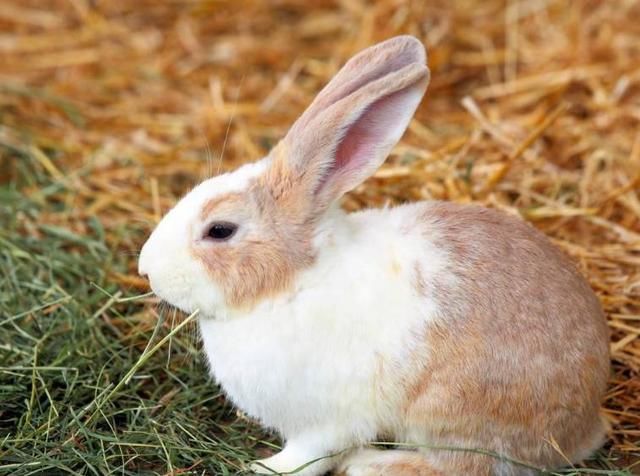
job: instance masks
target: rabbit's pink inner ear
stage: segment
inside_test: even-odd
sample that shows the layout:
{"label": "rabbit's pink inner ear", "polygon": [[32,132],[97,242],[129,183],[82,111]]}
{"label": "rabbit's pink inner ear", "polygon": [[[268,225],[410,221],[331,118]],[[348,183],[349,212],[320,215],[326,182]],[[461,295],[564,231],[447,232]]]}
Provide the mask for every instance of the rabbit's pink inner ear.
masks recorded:
{"label": "rabbit's pink inner ear", "polygon": [[331,182],[331,187],[338,187],[340,183],[367,166],[367,158],[371,158],[374,155],[375,151],[371,135],[372,131],[367,129],[369,121],[367,120],[366,113],[350,128],[347,131],[344,137],[337,145],[333,161],[317,188],[318,192],[329,182]]}
{"label": "rabbit's pink inner ear", "polygon": [[424,90],[419,84],[383,97],[368,106],[352,123],[347,125],[346,131],[337,144],[332,162],[316,190],[325,200],[335,200],[375,173],[404,132],[416,107],[422,96]]}

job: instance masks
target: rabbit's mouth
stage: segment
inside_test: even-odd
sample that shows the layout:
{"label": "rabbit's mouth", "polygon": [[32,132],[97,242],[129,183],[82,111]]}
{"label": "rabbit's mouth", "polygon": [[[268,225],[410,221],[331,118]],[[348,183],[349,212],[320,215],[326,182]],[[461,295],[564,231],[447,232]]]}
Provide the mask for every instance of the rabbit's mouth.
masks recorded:
{"label": "rabbit's mouth", "polygon": [[146,276],[148,280],[150,287],[153,292],[160,300],[159,304],[160,308],[169,308],[189,314],[193,311],[190,304],[191,299],[189,295],[189,288],[184,280],[180,279],[176,276],[168,282],[164,279],[160,279],[152,273]]}
{"label": "rabbit's mouth", "polygon": [[151,289],[156,296],[168,306],[188,315],[198,311],[198,318],[213,318],[220,309],[222,301],[218,290],[201,276],[191,270],[181,269],[172,272],[150,273],[148,278]]}

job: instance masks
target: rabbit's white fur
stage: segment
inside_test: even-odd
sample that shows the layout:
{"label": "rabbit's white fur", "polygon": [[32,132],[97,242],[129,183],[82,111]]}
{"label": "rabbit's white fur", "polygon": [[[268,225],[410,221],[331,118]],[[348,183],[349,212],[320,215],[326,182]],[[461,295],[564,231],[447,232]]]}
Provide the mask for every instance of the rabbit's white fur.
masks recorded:
{"label": "rabbit's white fur", "polygon": [[[186,196],[163,219],[142,249],[139,266],[158,295],[187,312],[200,310],[201,335],[213,375],[238,407],[284,437],[284,451],[251,466],[255,472],[288,472],[317,459],[298,474],[314,476],[336,467],[346,475],[526,475],[531,469],[472,453],[443,451],[347,451],[383,436],[407,443],[484,449],[552,468],[567,462],[548,442],[556,440],[572,461],[579,461],[600,444],[604,431],[597,408],[606,382],[608,359],[607,329],[596,297],[572,266],[539,232],[515,219],[489,210],[434,202],[346,214],[336,205],[339,198],[373,173],[403,134],[426,88],[428,73],[423,47],[412,37],[398,37],[365,50],[347,63],[266,159],[203,182]],[[238,231],[227,241],[217,241],[207,235],[213,223],[234,222]]]}
{"label": "rabbit's white fur", "polygon": [[[389,210],[373,210],[347,215],[335,209],[324,221],[316,239],[319,252],[315,266],[301,274],[292,293],[259,304],[252,311],[228,320],[201,320],[203,342],[214,374],[237,406],[288,437],[287,450],[269,465],[280,471],[291,470],[313,459],[374,439],[381,430],[395,428],[399,423],[397,410],[404,395],[402,381],[420,370],[412,367],[413,356],[425,350],[421,330],[438,312],[435,302],[416,296],[412,273],[416,259],[436,277],[446,269],[447,255],[426,239],[416,224],[416,209],[421,205],[410,205]],[[381,381],[380,366],[397,364],[394,380]]]}

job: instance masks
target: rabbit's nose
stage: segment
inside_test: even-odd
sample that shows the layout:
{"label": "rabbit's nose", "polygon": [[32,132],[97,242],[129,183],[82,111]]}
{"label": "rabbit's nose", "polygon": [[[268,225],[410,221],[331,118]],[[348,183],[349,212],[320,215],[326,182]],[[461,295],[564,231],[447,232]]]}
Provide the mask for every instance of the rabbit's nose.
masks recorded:
{"label": "rabbit's nose", "polygon": [[148,261],[147,257],[145,253],[145,247],[143,247],[139,256],[138,265],[138,272],[140,276],[144,277],[148,277],[149,272],[148,271]]}
{"label": "rabbit's nose", "polygon": [[138,274],[143,277],[148,277],[148,273],[144,267],[142,262],[141,260],[138,264]]}

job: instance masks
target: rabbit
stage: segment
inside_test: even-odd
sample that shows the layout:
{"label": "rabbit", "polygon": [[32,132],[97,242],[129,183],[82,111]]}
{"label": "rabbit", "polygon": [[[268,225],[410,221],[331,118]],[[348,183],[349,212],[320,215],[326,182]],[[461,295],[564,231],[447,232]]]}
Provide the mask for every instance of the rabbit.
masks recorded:
{"label": "rabbit", "polygon": [[[251,463],[249,470],[257,474],[290,473],[312,476],[333,472],[342,475],[531,475],[539,468],[558,468],[585,459],[604,442],[606,426],[598,411],[609,373],[608,329],[598,299],[568,258],[531,225],[496,210],[435,200],[352,213],[341,211],[338,200],[376,171],[404,133],[425,92],[430,77],[423,45],[412,36],[398,36],[364,50],[348,61],[265,158],[200,183],[164,216],[140,251],[139,270],[158,296],[189,314],[199,309],[199,329],[212,375],[239,409],[282,436],[285,447],[274,456]],[[372,449],[370,443],[381,439],[400,445],[391,450]]]}

